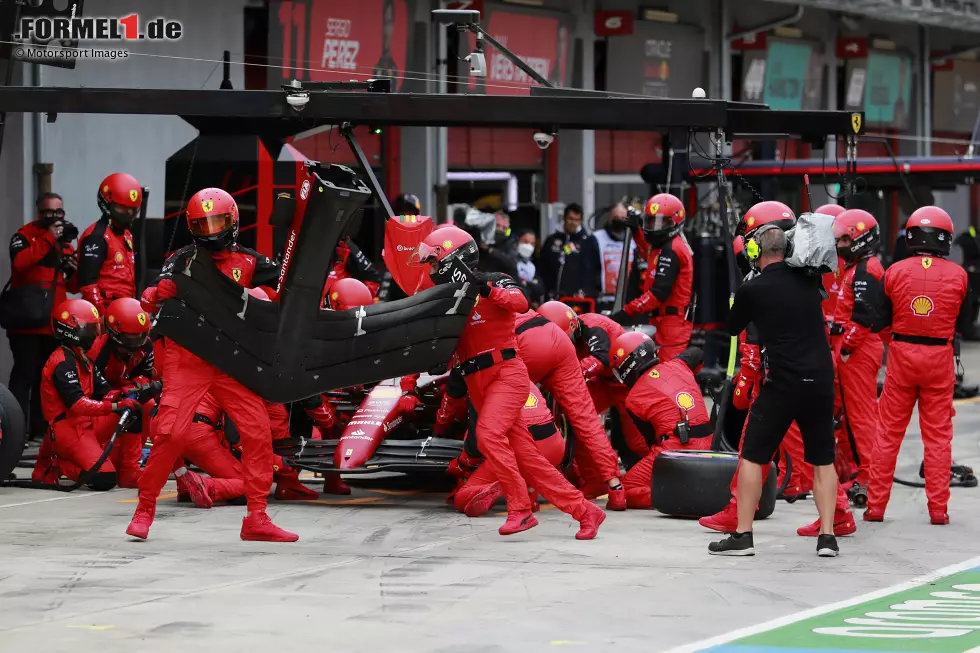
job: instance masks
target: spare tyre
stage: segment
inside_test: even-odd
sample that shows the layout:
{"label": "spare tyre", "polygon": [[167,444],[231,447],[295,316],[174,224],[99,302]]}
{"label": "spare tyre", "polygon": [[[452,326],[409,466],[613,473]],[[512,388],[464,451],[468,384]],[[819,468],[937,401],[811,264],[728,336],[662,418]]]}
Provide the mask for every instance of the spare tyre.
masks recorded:
{"label": "spare tyre", "polygon": [[[658,511],[672,516],[701,517],[712,515],[724,509],[730,499],[729,487],[738,463],[738,454],[713,451],[675,451],[662,451],[655,459],[651,484],[652,507]],[[765,519],[773,513],[775,505],[777,472],[775,464],[771,463],[755,519]]]}
{"label": "spare tyre", "polygon": [[6,386],[0,384],[0,482],[7,480],[23,454],[26,438],[26,431],[24,414],[18,402]]}

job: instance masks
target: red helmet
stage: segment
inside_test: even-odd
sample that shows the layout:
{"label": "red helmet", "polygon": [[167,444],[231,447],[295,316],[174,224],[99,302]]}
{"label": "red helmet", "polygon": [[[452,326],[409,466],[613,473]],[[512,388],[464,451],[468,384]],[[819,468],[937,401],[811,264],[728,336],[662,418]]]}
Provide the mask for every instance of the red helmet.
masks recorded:
{"label": "red helmet", "polygon": [[739,231],[746,237],[746,246],[754,231],[765,225],[772,224],[785,231],[794,227],[796,222],[795,214],[787,205],[776,201],[764,201],[754,205],[745,213],[739,226]]}
{"label": "red helmet", "polygon": [[106,310],[105,324],[107,333],[114,344],[124,351],[135,352],[142,348],[149,336],[152,326],[150,317],[143,309],[139,300],[131,298],[119,298],[110,303]]}
{"label": "red helmet", "polygon": [[90,349],[102,331],[102,319],[96,307],[88,301],[80,299],[68,299],[60,304],[52,318],[52,324],[55,335],[64,345],[85,352]]}
{"label": "red helmet", "polygon": [[130,225],[136,217],[142,204],[143,194],[141,185],[133,176],[126,173],[117,172],[110,175],[104,179],[100,185],[97,197],[97,202],[101,212],[119,226],[124,228]]}
{"label": "red helmet", "polygon": [[612,343],[610,359],[613,375],[621,382],[631,387],[647,369],[659,363],[656,345],[650,337],[638,331],[628,331],[621,335]]}
{"label": "red helmet", "polygon": [[826,204],[817,208],[814,212],[815,213],[836,217],[845,211],[845,207],[837,204]]}
{"label": "red helmet", "polygon": [[743,253],[745,249],[745,240],[743,236],[739,235],[734,237],[733,242],[733,251],[736,257]]}
{"label": "red helmet", "polygon": [[456,263],[461,263],[472,270],[477,265],[479,258],[477,243],[469,233],[455,226],[449,226],[429,233],[409,259],[410,264],[428,264],[430,268],[430,278],[436,284],[465,281],[469,276]]}
{"label": "red helmet", "polygon": [[929,253],[944,256],[949,256],[954,230],[954,226],[949,214],[937,206],[926,206],[918,209],[910,216],[906,224],[906,242],[909,249],[916,253]]}
{"label": "red helmet", "polygon": [[653,195],[647,202],[644,207],[642,227],[645,240],[653,247],[658,247],[681,232],[686,215],[685,209],[681,200],[674,196],[666,193]]}
{"label": "red helmet", "polygon": [[371,291],[364,283],[356,279],[350,277],[337,280],[332,286],[328,298],[330,307],[334,310],[347,310],[361,306],[373,305],[374,299]]}
{"label": "red helmet", "polygon": [[[859,209],[851,209],[843,211],[835,217],[833,226],[834,236],[838,243],[838,255],[847,260],[853,260],[873,253],[879,241],[880,231],[877,221],[869,212]],[[844,243],[840,242],[843,237],[847,239]]]}
{"label": "red helmet", "polygon": [[581,327],[581,324],[575,311],[565,303],[558,301],[548,301],[540,306],[537,310],[539,314],[558,326],[574,341]]}
{"label": "red helmet", "polygon": [[197,244],[209,249],[216,250],[226,249],[237,240],[239,213],[236,201],[230,194],[220,188],[206,188],[194,194],[188,202],[186,213],[188,227]]}

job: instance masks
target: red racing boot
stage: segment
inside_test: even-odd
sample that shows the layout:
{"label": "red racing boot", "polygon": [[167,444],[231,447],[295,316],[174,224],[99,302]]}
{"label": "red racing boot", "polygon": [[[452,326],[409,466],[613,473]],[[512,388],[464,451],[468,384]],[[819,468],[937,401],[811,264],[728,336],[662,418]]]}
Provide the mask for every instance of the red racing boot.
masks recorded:
{"label": "red racing boot", "polygon": [[250,512],[243,520],[240,536],[241,540],[246,541],[281,542],[297,542],[300,536],[280,528],[273,524],[265,511]]}
{"label": "red racing boot", "polygon": [[213,501],[206,482],[200,475],[187,469],[183,475],[177,477],[178,500],[181,495],[186,495],[193,502],[196,507],[204,509],[210,509],[213,505]]}
{"label": "red racing boot", "polygon": [[627,502],[625,488],[621,486],[618,488],[608,490],[608,494],[606,506],[606,510],[615,511],[625,511],[627,508]]}
{"label": "red racing boot", "polygon": [[883,509],[868,507],[863,514],[863,520],[869,522],[883,522],[884,516],[884,511]]}
{"label": "red racing boot", "polygon": [[512,535],[520,532],[528,530],[538,525],[538,521],[531,511],[522,511],[520,512],[509,513],[506,522],[498,529],[498,533],[502,536]]}
{"label": "red racing boot", "polygon": [[155,515],[155,508],[157,504],[140,500],[133,517],[126,531],[127,535],[139,539],[146,540]]}
{"label": "red racing boot", "polygon": [[339,474],[325,474],[322,492],[325,494],[340,495],[350,495],[352,492],[350,486],[345,483]]}
{"label": "red racing boot", "polygon": [[319,498],[319,493],[308,488],[298,479],[298,471],[293,469],[280,469],[276,476],[277,480],[274,496],[276,500],[287,500],[296,501],[315,500]]}
{"label": "red racing boot", "polygon": [[700,518],[698,523],[703,527],[716,531],[724,533],[734,533],[737,529],[737,504],[733,502],[729,502],[723,510],[713,515]]}
{"label": "red racing boot", "polygon": [[935,511],[929,510],[930,520],[931,525],[948,525],[950,522],[949,515],[944,511]]}
{"label": "red racing boot", "polygon": [[605,512],[596,505],[589,502],[586,513],[578,520],[580,524],[580,528],[574,537],[579,540],[590,540],[595,538],[598,533],[599,526],[602,524],[606,517]]}
{"label": "red racing boot", "polygon": [[[833,532],[836,537],[848,536],[856,533],[856,524],[853,515],[850,511],[844,512],[835,509],[833,528]],[[816,521],[809,525],[798,528],[797,535],[805,537],[817,537],[820,533],[820,521],[818,517]]]}
{"label": "red racing boot", "polygon": [[473,518],[485,515],[502,495],[502,490],[499,482],[493,482],[482,489],[468,502],[464,509],[464,514],[469,517]]}

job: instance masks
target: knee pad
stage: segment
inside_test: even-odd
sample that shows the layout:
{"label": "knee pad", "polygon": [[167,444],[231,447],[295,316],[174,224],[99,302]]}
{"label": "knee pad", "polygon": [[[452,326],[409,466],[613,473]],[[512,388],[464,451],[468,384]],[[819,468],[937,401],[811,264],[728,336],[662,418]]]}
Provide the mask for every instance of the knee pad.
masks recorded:
{"label": "knee pad", "polygon": [[115,472],[98,472],[87,482],[87,487],[95,491],[107,491],[113,489],[117,483],[117,476]]}

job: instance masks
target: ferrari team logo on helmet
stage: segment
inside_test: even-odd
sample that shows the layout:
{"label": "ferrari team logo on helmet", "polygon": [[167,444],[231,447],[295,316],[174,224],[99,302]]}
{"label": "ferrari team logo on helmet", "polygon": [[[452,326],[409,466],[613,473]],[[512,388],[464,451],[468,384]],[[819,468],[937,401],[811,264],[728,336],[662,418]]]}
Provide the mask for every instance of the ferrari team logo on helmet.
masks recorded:
{"label": "ferrari team logo on helmet", "polygon": [[913,311],[914,315],[923,317],[928,316],[934,311],[934,302],[927,296],[921,295],[914,298],[911,303],[911,310]]}
{"label": "ferrari team logo on helmet", "polygon": [[658,203],[652,203],[649,207],[648,213],[651,215],[657,215],[659,211],[659,207],[660,208]]}
{"label": "ferrari team logo on helmet", "polygon": [[686,392],[681,392],[676,395],[675,400],[678,406],[686,410],[689,410],[694,407],[694,401],[693,396]]}
{"label": "ferrari team logo on helmet", "polygon": [[237,282],[239,282],[242,276],[242,270],[239,268],[233,268],[232,271],[232,278]]}
{"label": "ferrari team logo on helmet", "polygon": [[922,267],[927,270],[932,266],[933,260],[931,257],[926,257],[922,258],[921,263]]}
{"label": "ferrari team logo on helmet", "polygon": [[141,326],[145,326],[147,323],[148,319],[146,313],[141,312],[137,314],[137,320]]}
{"label": "ferrari team logo on helmet", "polygon": [[100,317],[99,314],[98,310],[93,306],[91,308],[93,316],[97,319]]}
{"label": "ferrari team logo on helmet", "polygon": [[213,209],[213,200],[202,200],[202,208],[205,213],[210,213]]}
{"label": "ferrari team logo on helmet", "polygon": [[136,202],[138,198],[139,194],[137,190],[135,189],[130,189],[129,194],[131,201]]}

